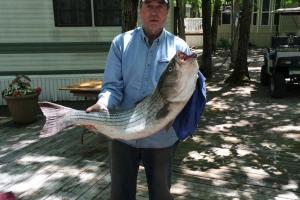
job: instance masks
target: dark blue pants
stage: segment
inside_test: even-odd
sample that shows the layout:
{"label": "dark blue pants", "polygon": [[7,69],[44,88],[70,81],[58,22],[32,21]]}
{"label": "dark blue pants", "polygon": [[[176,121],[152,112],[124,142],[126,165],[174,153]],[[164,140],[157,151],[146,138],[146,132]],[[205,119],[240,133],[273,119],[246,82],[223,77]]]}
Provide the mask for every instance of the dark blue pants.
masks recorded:
{"label": "dark blue pants", "polygon": [[144,166],[146,174],[149,194],[149,200],[171,200],[173,199],[170,193],[172,164],[174,156],[175,151],[177,143],[170,147],[157,149],[155,148],[134,148],[124,143],[117,141],[113,140],[110,144],[110,152],[111,186],[111,200],[136,200],[136,194],[137,176],[140,162],[142,162]]}

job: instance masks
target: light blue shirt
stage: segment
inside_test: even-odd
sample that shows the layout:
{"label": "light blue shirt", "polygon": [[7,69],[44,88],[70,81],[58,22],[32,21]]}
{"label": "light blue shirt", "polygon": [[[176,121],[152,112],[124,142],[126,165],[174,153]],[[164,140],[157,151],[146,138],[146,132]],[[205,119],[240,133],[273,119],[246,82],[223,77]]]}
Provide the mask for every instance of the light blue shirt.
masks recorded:
{"label": "light blue shirt", "polygon": [[[133,30],[116,36],[112,42],[108,56],[104,74],[104,78],[99,100],[109,108],[113,108],[117,107],[123,109],[127,109],[133,107],[145,97],[151,95],[155,88],[162,73],[165,69],[168,63],[176,53],[178,51],[182,51],[188,54],[191,54],[189,48],[185,41],[174,35],[164,29],[159,37],[154,40],[152,44],[149,44],[148,39],[145,35],[142,28],[137,28]],[[178,139],[174,130],[171,126],[168,130],[164,129],[153,135],[142,139],[125,141],[124,142],[136,148],[163,148],[173,145]]]}

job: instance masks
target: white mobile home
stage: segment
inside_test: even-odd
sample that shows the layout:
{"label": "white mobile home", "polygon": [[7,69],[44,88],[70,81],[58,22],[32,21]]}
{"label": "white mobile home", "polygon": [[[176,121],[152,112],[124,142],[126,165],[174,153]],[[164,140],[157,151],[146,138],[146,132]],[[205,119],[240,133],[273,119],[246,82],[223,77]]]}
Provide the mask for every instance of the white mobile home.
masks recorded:
{"label": "white mobile home", "polygon": [[[42,87],[43,91],[40,99],[53,101],[60,100],[71,100],[76,98],[64,91],[59,91],[60,87],[78,82],[87,79],[97,79],[101,78],[103,72],[110,43],[114,36],[121,32],[121,9],[119,0],[112,0],[108,1],[100,0],[11,0],[4,1],[0,1],[0,92],[7,86],[16,74],[26,74],[33,80],[33,84]],[[169,17],[167,29],[172,30],[173,22],[172,17]],[[171,5],[169,16],[173,16],[173,10]],[[0,104],[4,104],[2,97],[0,97]]]}
{"label": "white mobile home", "polygon": [[[272,36],[274,36],[276,32],[276,24],[280,24],[279,34],[300,34],[300,16],[283,16],[279,18],[279,16],[273,13],[273,11],[283,6],[285,2],[281,0],[253,0],[253,8],[250,32],[250,42],[254,45],[260,47],[270,47],[271,45]],[[235,21],[240,15],[232,15],[235,17],[232,17],[231,9],[231,5],[225,5],[221,8],[221,12],[220,25],[218,31],[218,40],[222,40],[231,41],[231,36],[234,36],[236,34],[231,32],[231,24],[236,22]],[[300,5],[295,5],[295,6],[300,6]]]}

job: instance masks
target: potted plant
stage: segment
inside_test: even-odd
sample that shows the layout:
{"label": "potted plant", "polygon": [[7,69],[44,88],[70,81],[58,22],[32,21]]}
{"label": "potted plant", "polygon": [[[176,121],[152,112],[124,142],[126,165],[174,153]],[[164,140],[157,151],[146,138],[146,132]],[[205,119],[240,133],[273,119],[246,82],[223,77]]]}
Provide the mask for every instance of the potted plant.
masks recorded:
{"label": "potted plant", "polygon": [[31,80],[28,76],[24,75],[17,75],[15,79],[10,83],[9,87],[3,90],[2,93],[3,98],[5,99],[14,122],[18,123],[25,124],[33,122],[37,119],[37,114],[39,110],[38,101],[39,94],[41,93],[41,88],[39,87],[35,88],[31,87],[31,83],[30,85]]}

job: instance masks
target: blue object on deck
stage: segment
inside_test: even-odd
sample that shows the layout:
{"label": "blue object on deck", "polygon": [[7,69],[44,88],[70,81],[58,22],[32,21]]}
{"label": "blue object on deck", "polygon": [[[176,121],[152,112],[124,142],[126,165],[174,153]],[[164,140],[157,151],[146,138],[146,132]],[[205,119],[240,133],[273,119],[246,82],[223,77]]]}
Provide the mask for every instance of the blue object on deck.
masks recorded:
{"label": "blue object on deck", "polygon": [[206,93],[205,78],[200,71],[198,74],[198,78],[195,91],[194,92],[192,96],[184,108],[179,114],[176,118],[173,124],[173,127],[176,133],[178,138],[181,140],[183,140],[190,136],[194,133],[197,128],[204,110],[206,103]]}

